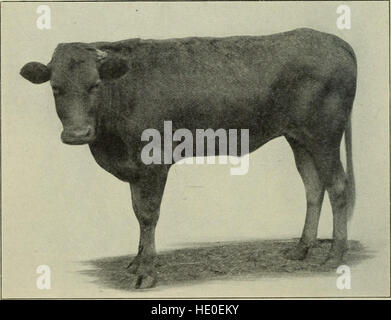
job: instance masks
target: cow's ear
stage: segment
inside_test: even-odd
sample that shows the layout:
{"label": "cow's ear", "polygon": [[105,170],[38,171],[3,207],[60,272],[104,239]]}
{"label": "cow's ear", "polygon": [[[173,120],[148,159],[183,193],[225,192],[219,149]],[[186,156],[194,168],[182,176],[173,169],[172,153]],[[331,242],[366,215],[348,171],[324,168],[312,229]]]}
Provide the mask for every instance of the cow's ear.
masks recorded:
{"label": "cow's ear", "polygon": [[126,74],[129,69],[128,65],[126,60],[120,58],[114,57],[110,57],[110,56],[103,59],[98,68],[99,75],[102,80],[109,80],[118,78]]}
{"label": "cow's ear", "polygon": [[38,62],[29,62],[23,66],[20,72],[20,75],[31,82],[35,84],[40,84],[50,80],[51,75],[50,68],[43,64]]}

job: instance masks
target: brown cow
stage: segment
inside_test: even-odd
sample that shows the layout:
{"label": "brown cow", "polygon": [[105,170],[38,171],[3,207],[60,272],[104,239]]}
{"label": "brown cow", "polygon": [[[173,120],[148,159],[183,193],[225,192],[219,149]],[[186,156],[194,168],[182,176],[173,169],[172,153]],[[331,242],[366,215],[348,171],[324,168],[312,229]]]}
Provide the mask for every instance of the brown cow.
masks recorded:
{"label": "brown cow", "polygon": [[[309,29],[299,29],[267,36],[239,36],[223,38],[192,38],[161,40],[144,40],[136,39],[114,42],[58,44],[49,65],[31,61],[22,68],[21,75],[33,83],[41,83],[51,80],[56,108],[64,129],[61,136],[63,142],[69,144],[88,144],[97,163],[118,178],[130,184],[134,211],[140,224],[140,238],[138,254],[130,266],[137,275],[136,288],[152,287],[156,281],[154,263],[156,255],[154,235],[164,188],[171,164],[145,164],[139,155],[145,144],[140,138],[144,129],[153,128],[162,132],[164,120],[172,120],[172,130],[186,128],[194,133],[196,129],[249,129],[249,152],[254,151],[270,140],[283,135],[292,147],[297,167],[305,186],[307,202],[306,221],[300,241],[288,256],[294,259],[303,259],[316,240],[320,212],[325,190],[329,193],[333,212],[333,242],[328,261],[339,264],[347,247],[347,219],[352,213],[354,201],[354,183],[352,161],[350,116],[356,88],[356,61],[354,52],[346,42],[335,36]],[[340,160],[340,142],[345,132],[347,167],[346,174]]]}

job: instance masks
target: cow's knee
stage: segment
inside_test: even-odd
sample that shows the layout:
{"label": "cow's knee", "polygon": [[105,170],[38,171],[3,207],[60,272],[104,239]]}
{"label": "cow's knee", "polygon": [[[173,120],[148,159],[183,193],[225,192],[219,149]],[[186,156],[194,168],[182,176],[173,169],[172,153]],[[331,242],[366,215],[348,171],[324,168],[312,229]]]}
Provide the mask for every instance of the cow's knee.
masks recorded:
{"label": "cow's knee", "polygon": [[133,203],[132,203],[135,214],[141,226],[155,226],[157,222],[159,217],[161,200],[159,196],[150,195],[149,197],[143,196],[138,195],[140,194],[132,194],[132,199]]}
{"label": "cow's knee", "polygon": [[159,216],[159,210],[157,209],[153,210],[147,209],[149,210],[139,209],[135,209],[134,211],[141,228],[146,228],[156,226]]}

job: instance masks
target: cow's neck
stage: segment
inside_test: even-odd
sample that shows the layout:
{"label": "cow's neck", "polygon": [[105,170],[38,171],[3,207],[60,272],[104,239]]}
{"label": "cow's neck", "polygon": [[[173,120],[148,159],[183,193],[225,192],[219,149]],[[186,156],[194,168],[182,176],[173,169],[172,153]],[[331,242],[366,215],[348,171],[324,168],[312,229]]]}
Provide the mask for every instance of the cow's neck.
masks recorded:
{"label": "cow's neck", "polygon": [[106,86],[103,92],[101,102],[98,110],[99,114],[97,132],[97,137],[94,143],[90,144],[90,150],[96,161],[101,167],[121,180],[128,181],[134,179],[135,172],[137,172],[136,164],[134,159],[136,150],[131,150],[130,146],[124,142],[124,135],[126,135],[126,117],[131,111],[131,106],[126,103],[128,100],[125,92],[121,92],[121,86],[111,83]]}

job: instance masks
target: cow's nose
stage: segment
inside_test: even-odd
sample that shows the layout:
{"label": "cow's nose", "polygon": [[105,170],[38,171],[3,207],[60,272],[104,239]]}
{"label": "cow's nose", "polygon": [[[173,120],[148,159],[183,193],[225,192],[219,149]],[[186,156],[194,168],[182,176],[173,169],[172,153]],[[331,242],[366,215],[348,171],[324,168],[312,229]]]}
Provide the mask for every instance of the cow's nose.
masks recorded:
{"label": "cow's nose", "polygon": [[95,131],[92,126],[88,126],[84,128],[64,128],[64,129],[61,135],[61,139],[64,143],[69,144],[76,145],[89,143],[93,141],[95,137]]}

